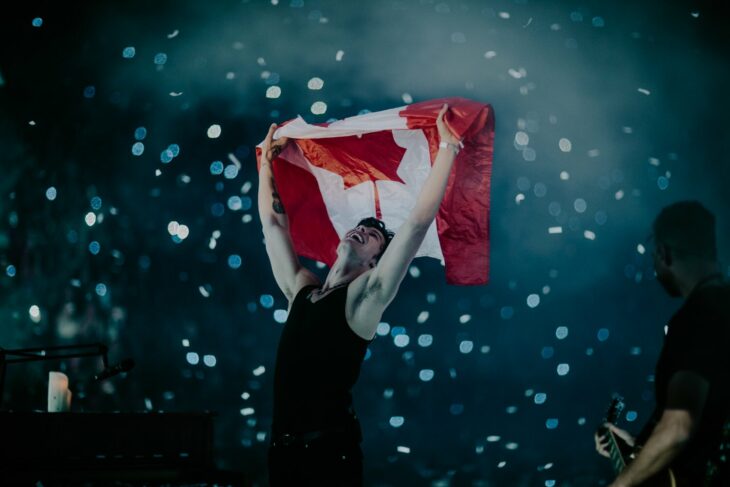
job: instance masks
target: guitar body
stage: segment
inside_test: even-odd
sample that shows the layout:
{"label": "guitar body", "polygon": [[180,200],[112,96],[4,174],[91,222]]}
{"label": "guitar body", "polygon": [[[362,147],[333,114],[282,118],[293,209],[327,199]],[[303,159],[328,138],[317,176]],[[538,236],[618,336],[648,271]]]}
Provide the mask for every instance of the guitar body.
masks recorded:
{"label": "guitar body", "polygon": [[672,471],[670,469],[665,471],[660,472],[648,480],[639,485],[642,487],[682,487],[677,484]]}

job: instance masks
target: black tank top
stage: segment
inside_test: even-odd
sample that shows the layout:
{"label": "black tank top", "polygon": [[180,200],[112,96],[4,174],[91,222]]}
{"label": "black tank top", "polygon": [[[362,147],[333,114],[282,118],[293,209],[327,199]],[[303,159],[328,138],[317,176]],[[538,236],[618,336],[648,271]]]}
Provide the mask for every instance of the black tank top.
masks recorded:
{"label": "black tank top", "polygon": [[308,298],[309,293],[318,286],[309,285],[301,289],[294,299],[278,345],[274,378],[274,405],[272,431],[274,435],[299,433],[347,427],[353,422],[351,390],[358,378],[361,364],[370,341],[363,339],[352,330],[346,320],[345,308],[348,286],[334,290],[313,304]]}

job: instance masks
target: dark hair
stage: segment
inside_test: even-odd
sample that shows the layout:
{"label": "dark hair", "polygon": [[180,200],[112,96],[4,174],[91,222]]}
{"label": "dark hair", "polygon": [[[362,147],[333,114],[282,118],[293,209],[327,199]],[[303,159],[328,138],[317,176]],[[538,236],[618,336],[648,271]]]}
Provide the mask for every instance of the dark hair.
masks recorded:
{"label": "dark hair", "polygon": [[376,218],[372,217],[367,218],[363,219],[355,226],[362,226],[374,228],[378,230],[382,235],[384,240],[384,244],[382,249],[380,253],[375,256],[377,262],[385,251],[393,238],[395,234],[391,231],[387,229],[384,222]]}
{"label": "dark hair", "polygon": [[714,261],[717,256],[715,226],[715,216],[698,201],[680,201],[662,209],[653,224],[653,235],[657,244],[665,244],[681,256],[693,256]]}

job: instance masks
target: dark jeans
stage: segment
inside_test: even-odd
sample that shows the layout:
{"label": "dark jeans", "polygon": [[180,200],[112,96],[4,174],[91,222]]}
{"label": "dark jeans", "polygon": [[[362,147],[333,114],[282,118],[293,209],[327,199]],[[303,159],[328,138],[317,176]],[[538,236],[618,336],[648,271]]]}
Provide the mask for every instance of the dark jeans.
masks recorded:
{"label": "dark jeans", "polygon": [[358,438],[354,435],[332,434],[309,442],[282,446],[270,446],[268,454],[269,477],[270,487],[295,487],[316,486],[359,487],[363,486],[363,457]]}

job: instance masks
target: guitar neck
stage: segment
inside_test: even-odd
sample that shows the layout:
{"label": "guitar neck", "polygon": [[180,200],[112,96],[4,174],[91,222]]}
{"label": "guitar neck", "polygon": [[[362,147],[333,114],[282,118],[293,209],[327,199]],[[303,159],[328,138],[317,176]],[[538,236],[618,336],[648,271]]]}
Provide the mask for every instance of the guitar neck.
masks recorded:
{"label": "guitar neck", "polygon": [[624,470],[627,464],[627,462],[616,438],[613,432],[609,431],[608,435],[610,440],[609,443],[609,451],[612,465],[615,473],[617,474]]}

